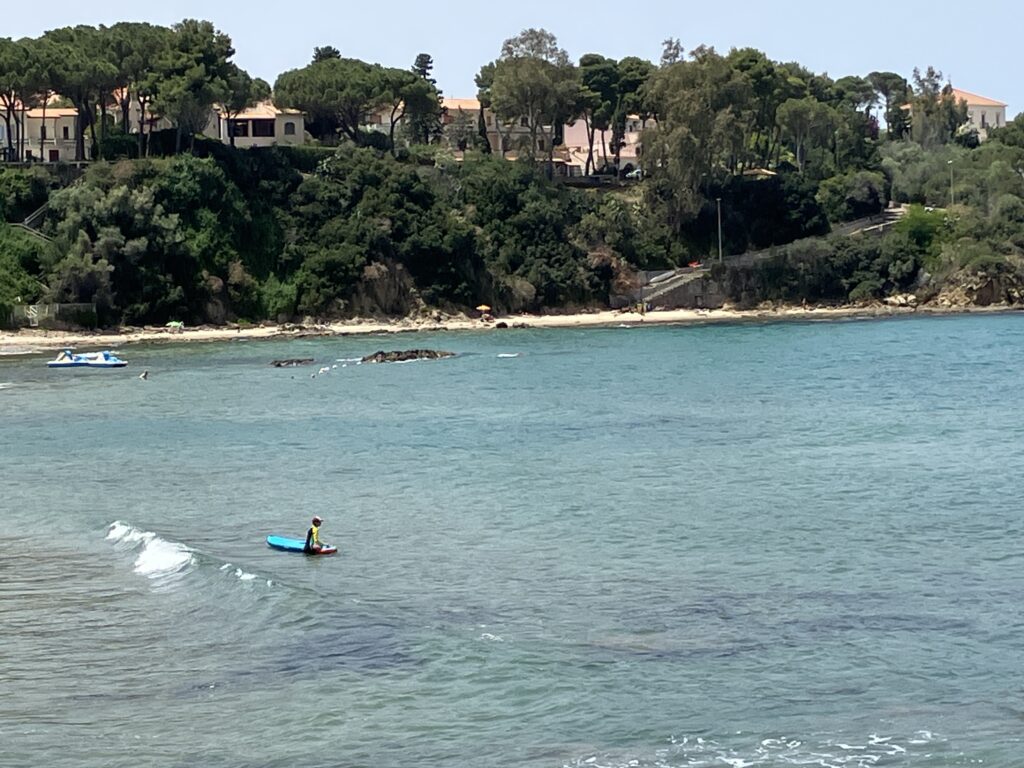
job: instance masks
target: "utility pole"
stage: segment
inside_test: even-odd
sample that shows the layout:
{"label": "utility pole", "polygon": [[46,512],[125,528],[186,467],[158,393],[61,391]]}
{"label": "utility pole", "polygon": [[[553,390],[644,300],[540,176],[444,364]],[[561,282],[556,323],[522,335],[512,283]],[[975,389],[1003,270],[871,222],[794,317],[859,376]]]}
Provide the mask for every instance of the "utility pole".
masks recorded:
{"label": "utility pole", "polygon": [[954,176],[953,159],[946,162],[950,168],[950,203],[951,207],[955,206]]}

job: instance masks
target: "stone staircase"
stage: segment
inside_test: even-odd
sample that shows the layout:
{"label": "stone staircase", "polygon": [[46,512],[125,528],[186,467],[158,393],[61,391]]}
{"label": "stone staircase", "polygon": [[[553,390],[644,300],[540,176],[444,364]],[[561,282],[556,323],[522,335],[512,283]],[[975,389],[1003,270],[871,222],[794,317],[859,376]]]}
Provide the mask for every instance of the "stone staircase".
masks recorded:
{"label": "stone staircase", "polygon": [[[657,277],[626,297],[616,297],[612,305],[624,306],[641,302],[652,308],[658,307],[673,308],[712,308],[721,306],[726,299],[719,286],[710,279],[710,267],[703,266],[681,268]],[[907,207],[887,209],[880,214],[835,226],[827,236],[852,237],[879,235],[894,225],[906,215]],[[769,248],[725,257],[723,262],[730,267],[748,267],[775,256],[780,248],[788,246],[774,246]],[[818,240],[822,237],[811,237],[804,240]]]}

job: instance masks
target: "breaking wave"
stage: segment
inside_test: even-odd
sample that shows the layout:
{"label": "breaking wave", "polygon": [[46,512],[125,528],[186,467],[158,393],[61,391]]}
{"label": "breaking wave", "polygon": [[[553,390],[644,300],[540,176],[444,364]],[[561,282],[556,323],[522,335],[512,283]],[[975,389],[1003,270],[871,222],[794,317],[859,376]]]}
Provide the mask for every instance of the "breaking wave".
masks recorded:
{"label": "breaking wave", "polygon": [[134,573],[156,580],[166,579],[173,576],[182,575],[192,570],[196,564],[196,557],[193,551],[181,543],[165,540],[153,532],[143,531],[123,522],[117,521],[109,526],[106,539],[113,542],[118,549],[135,552]]}
{"label": "breaking wave", "polygon": [[[153,580],[163,582],[183,577],[191,572],[201,564],[201,560],[210,561],[184,544],[164,539],[155,533],[139,529],[125,522],[117,521],[109,525],[106,537],[118,550],[133,553],[135,557],[133,567],[135,573]],[[217,569],[243,583],[263,581],[261,577],[231,563],[224,563]],[[268,588],[274,585],[268,578],[265,582]]]}

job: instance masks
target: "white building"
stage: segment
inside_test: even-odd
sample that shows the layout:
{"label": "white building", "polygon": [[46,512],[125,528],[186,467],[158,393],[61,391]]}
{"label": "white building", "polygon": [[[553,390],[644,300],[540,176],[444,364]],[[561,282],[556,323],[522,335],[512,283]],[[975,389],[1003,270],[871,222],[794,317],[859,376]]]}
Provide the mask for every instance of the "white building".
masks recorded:
{"label": "white building", "polygon": [[268,101],[249,108],[236,115],[227,116],[222,110],[215,110],[205,133],[209,136],[220,140],[229,145],[233,134],[235,148],[267,147],[275,145],[297,145],[305,143],[305,125],[303,113],[297,110],[278,108]]}
{"label": "white building", "polygon": [[977,130],[981,140],[987,138],[988,130],[1005,126],[1007,121],[1007,104],[1002,102],[955,88],[952,93],[958,103],[962,101],[966,103],[968,111],[968,120],[970,125]]}

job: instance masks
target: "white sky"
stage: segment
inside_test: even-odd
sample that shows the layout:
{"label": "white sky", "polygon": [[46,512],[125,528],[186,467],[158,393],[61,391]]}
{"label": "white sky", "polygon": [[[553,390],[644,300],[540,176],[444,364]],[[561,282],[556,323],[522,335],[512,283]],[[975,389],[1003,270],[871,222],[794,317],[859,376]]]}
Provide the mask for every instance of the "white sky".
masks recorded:
{"label": "white sky", "polygon": [[560,2],[556,0],[451,0],[447,2],[396,0],[375,3],[316,0],[290,3],[180,0],[172,4],[129,2],[125,0],[50,0],[42,5],[9,2],[0,18],[0,37],[37,36],[45,30],[65,25],[110,23],[127,20],[169,24],[186,17],[209,19],[233,38],[239,65],[272,83],[280,72],[307,64],[314,45],[335,45],[344,55],[393,66],[409,67],[418,52],[429,52],[435,60],[435,76],[447,96],[475,96],[473,77],[481,65],[497,57],[503,40],[532,25],[552,31],[574,59],[590,51],[617,58],[633,54],[657,61],[665,37],[679,37],[688,50],[703,43],[725,52],[734,47],[757,47],[776,60],[795,61],[835,77],[892,69],[909,78],[913,67],[932,65],[944,72],[957,87],[1010,103],[1009,117],[1024,109],[1024,80],[1019,75],[1020,36],[1024,23],[1024,4],[1010,0],[988,0],[972,4],[914,0],[871,3],[745,0],[722,2],[671,0]]}

